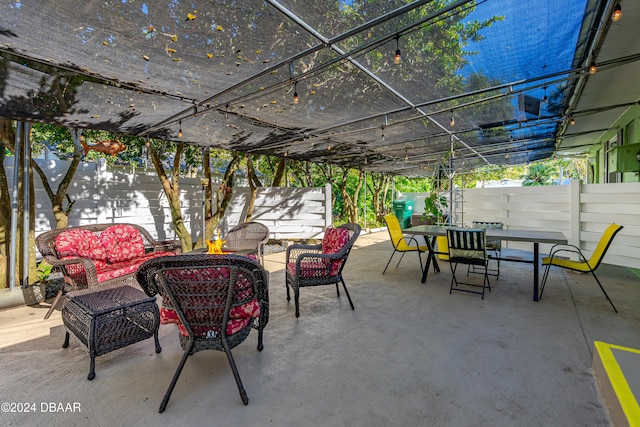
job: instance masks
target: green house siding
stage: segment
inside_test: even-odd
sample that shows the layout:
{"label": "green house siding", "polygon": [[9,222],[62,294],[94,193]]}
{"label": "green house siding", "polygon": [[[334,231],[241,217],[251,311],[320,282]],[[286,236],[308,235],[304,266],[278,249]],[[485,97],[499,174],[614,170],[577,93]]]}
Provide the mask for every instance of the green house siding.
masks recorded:
{"label": "green house siding", "polygon": [[639,121],[640,107],[634,106],[626,111],[611,127],[608,131],[604,132],[588,152],[589,176],[589,182],[596,183],[619,182],[640,182],[640,162],[638,158],[640,151],[640,125]]}

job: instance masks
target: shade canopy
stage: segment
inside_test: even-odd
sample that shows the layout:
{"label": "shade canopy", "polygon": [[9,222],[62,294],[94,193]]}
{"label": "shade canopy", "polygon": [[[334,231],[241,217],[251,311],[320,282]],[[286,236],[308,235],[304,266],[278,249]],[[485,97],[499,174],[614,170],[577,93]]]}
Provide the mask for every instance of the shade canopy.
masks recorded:
{"label": "shade canopy", "polygon": [[[638,100],[638,25],[640,14],[638,2],[625,1],[622,20],[615,22],[610,19],[617,2],[595,0],[479,1],[249,0],[138,1],[134,0],[19,0],[5,2],[0,11],[0,116],[46,122],[77,128],[97,129],[213,147],[349,166],[365,170],[411,176],[429,175],[442,163],[456,171],[488,165],[521,164],[549,157],[559,151],[581,152],[627,108]],[[629,77],[632,86],[614,86],[617,74]],[[597,63],[597,73],[590,74],[590,63]]]}

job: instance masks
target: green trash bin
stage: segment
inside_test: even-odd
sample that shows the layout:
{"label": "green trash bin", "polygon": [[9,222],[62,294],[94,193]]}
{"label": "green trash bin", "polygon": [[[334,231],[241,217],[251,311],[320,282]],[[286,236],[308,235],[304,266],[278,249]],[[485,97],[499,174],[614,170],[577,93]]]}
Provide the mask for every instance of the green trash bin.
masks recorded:
{"label": "green trash bin", "polygon": [[413,212],[413,207],[414,203],[413,200],[395,200],[393,203],[394,214],[398,219],[402,229],[409,228],[411,225],[411,219]]}

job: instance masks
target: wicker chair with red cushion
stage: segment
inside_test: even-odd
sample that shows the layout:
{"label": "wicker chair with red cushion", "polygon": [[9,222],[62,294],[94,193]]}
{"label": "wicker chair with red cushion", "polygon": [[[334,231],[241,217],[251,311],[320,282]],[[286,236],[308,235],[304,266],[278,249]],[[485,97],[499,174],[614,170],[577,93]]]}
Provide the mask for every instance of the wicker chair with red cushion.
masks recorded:
{"label": "wicker chair with red cushion", "polygon": [[303,287],[335,284],[338,297],[340,296],[339,283],[341,283],[348,298],[351,308],[355,309],[342,275],[344,267],[351,249],[361,230],[360,225],[349,223],[336,228],[328,228],[321,243],[316,245],[302,244],[297,244],[289,246],[286,253],[286,278],[287,300],[290,301],[290,288],[294,289],[295,315],[299,318],[299,289]]}
{"label": "wicker chair with red cushion", "polygon": [[144,291],[150,296],[161,294],[163,307],[161,317],[162,323],[178,323],[181,343],[184,353],[158,411],[163,412],[188,357],[201,350],[219,350],[226,354],[243,403],[248,405],[248,399],[233,358],[231,350],[247,338],[252,327],[258,330],[258,351],[263,350],[263,330],[268,321],[268,275],[258,261],[248,257],[230,254],[221,255],[199,254],[185,254],[152,259],[141,265],[137,273],[137,279]]}

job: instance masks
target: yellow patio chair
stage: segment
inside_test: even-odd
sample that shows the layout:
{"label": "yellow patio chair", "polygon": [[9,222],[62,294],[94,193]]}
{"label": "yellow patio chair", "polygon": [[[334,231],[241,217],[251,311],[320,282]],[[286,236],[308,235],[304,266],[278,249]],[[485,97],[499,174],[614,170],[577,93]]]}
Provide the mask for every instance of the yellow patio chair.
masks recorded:
{"label": "yellow patio chair", "polygon": [[[607,299],[617,314],[617,310],[594,272],[600,264],[613,240],[616,235],[624,226],[613,223],[606,228],[590,259],[588,261],[578,247],[573,245],[554,245],[550,251],[550,255],[542,259],[542,265],[546,265],[540,289],[540,297],[541,299],[551,265],[585,273],[590,272],[593,276]],[[576,261],[563,257],[557,257],[562,253],[573,253],[578,255],[580,260]]]}
{"label": "yellow patio chair", "polygon": [[[383,272],[383,275],[385,273],[387,268],[396,252],[401,252],[402,254],[396,268],[398,267],[403,257],[406,252],[418,252],[419,259],[420,261],[421,271],[423,271],[423,266],[421,258],[421,253],[428,252],[428,247],[425,245],[419,245],[415,237],[411,236],[407,241],[399,222],[396,216],[392,214],[389,214],[384,217],[394,250]],[[412,241],[416,244],[411,244]]]}

